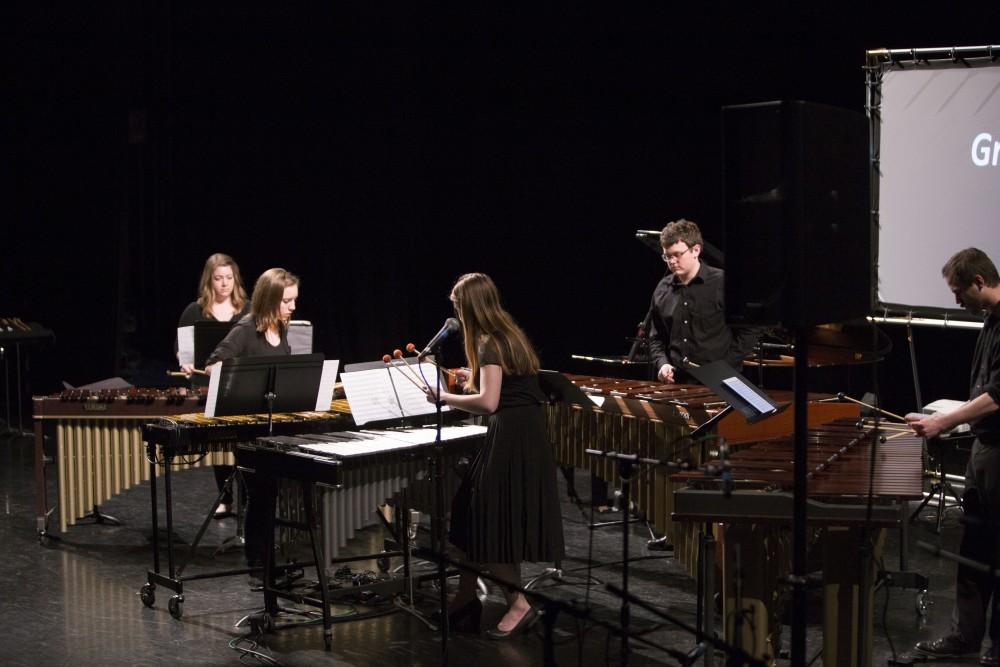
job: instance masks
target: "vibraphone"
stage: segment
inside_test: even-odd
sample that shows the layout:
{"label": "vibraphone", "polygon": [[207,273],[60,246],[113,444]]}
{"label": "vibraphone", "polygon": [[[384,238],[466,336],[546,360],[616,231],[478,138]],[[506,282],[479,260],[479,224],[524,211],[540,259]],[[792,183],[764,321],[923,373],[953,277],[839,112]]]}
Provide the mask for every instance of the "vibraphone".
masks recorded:
{"label": "vibraphone", "polygon": [[[860,426],[858,419],[841,419],[808,430],[808,519],[815,537],[822,535],[824,601],[823,664],[852,666],[857,654],[858,602],[861,595],[867,595],[866,654],[870,665],[873,589],[860,591],[861,581],[874,582],[874,563],[887,528],[906,524],[905,501],[922,498],[922,458],[920,441],[905,427],[890,425],[882,427],[883,443],[871,426]],[[792,436],[774,438],[745,447],[728,458],[734,487],[729,495],[722,491],[721,482],[697,473],[680,473],[671,478],[679,485],[675,493],[674,520],[695,524],[722,523],[724,619],[736,618],[733,574],[736,564],[733,545],[741,545],[742,608],[752,608],[752,619],[743,625],[742,647],[755,647],[756,657],[776,656],[781,623],[779,581],[789,574],[791,559],[791,524],[794,451]],[[865,580],[858,566],[862,527],[867,523],[867,498],[873,439],[875,443],[874,505],[869,525],[876,528],[873,542],[877,545]],[[728,623],[727,634],[731,642],[736,630]]]}
{"label": "vibraphone", "polygon": [[[258,438],[256,445],[239,446],[237,459],[272,460],[264,469],[284,479],[300,479],[310,477],[321,484],[318,495],[321,525],[323,562],[327,568],[338,561],[340,550],[361,529],[379,522],[374,508],[406,489],[408,507],[430,513],[433,509],[433,484],[427,472],[428,447],[433,445],[434,428],[416,429],[344,431],[312,435],[280,436]],[[445,470],[455,469],[462,457],[473,454],[486,427],[468,425],[445,426],[441,436],[449,443],[441,464]],[[300,495],[286,493],[279,501],[282,516],[293,519],[304,519],[305,502]],[[446,497],[451,498],[460,482],[455,475],[447,475],[445,490]]]}
{"label": "vibraphone", "polygon": [[[58,485],[59,528],[62,532],[112,497],[148,479],[150,472],[145,463],[141,424],[159,417],[192,411],[205,404],[204,394],[180,389],[163,390],[131,388],[120,390],[67,390],[54,395],[33,397],[34,415],[37,530],[42,540],[47,535],[50,510],[48,504],[43,444],[46,433],[55,436]],[[213,462],[199,461],[195,466]]]}
{"label": "vibraphone", "polygon": [[[329,604],[331,595],[327,583],[326,568],[334,562],[360,558],[337,559],[329,551],[347,540],[359,526],[367,522],[377,504],[393,496],[427,468],[436,445],[436,428],[426,427],[406,429],[348,431],[310,435],[261,437],[254,443],[239,444],[236,455],[237,465],[258,475],[301,482],[306,527],[309,533],[320,586],[320,599],[297,595],[287,596],[271,588],[274,530],[267,531],[265,586],[265,609],[276,612],[278,596],[321,607],[324,620],[324,638],[328,651],[331,646]],[[441,427],[441,439],[445,454],[437,466],[447,467],[447,461],[472,452],[481,444],[487,429],[483,426],[465,424]],[[316,519],[314,515],[316,483],[333,488],[323,495],[323,532],[326,544],[320,549],[315,536]],[[410,576],[406,526],[397,523],[402,543],[401,551],[393,554],[403,556],[405,578]],[[444,508],[439,508],[441,515],[434,524],[443,519]],[[385,556],[382,552],[367,557]]]}
{"label": "vibraphone", "polygon": [[[619,486],[617,463],[609,459],[587,456],[587,448],[698,464],[702,461],[703,451],[710,452],[717,447],[717,439],[713,436],[695,442],[690,436],[695,429],[728,406],[724,400],[701,385],[665,384],[642,381],[565,374],[567,378],[595,399],[592,407],[558,403],[548,407],[549,435],[554,447],[556,463],[589,470],[610,485]],[[671,520],[674,484],[665,468],[639,470],[631,483],[631,497],[656,531],[674,545],[685,536],[675,534],[687,526],[677,527]],[[750,426],[739,413],[733,412],[719,420],[715,431],[731,445],[758,440],[772,435],[791,432],[792,412],[790,408],[779,414]],[[857,405],[818,402],[823,396],[811,394],[808,419],[811,425],[858,413]],[[791,402],[791,392],[773,391],[769,394],[779,403]]]}

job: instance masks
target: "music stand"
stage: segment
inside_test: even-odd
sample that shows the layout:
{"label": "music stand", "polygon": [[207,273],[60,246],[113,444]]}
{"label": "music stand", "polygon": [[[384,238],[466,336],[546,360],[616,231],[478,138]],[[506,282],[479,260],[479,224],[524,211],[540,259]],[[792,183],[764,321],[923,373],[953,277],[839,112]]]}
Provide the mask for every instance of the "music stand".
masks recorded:
{"label": "music stand", "polygon": [[318,399],[324,368],[324,356],[320,354],[305,355],[286,355],[236,358],[224,360],[220,369],[211,376],[205,412],[206,417],[268,413],[268,431],[271,435],[273,412],[295,412],[329,408],[329,403],[325,406],[318,406]]}
{"label": "music stand", "polygon": [[763,391],[741,376],[739,372],[723,361],[717,361],[699,366],[690,365],[684,369],[715,393],[725,399],[730,406],[744,415],[748,423],[752,424],[784,411],[788,407],[787,404],[779,406]]}
{"label": "music stand", "polygon": [[205,320],[207,321],[198,321],[193,324],[194,330],[194,363],[196,367],[202,367],[214,351],[235,325],[238,320],[222,321]]}

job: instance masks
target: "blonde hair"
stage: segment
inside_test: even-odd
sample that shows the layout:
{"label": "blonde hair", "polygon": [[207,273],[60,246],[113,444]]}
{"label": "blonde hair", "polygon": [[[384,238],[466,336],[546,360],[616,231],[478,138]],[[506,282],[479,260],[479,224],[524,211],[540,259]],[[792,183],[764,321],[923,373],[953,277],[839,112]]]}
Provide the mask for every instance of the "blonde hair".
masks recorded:
{"label": "blonde hair", "polygon": [[461,276],[455,283],[450,296],[463,329],[465,352],[472,380],[467,387],[476,392],[475,379],[480,368],[479,345],[491,345],[495,348],[504,374],[515,376],[535,374],[541,366],[538,357],[526,335],[501,304],[499,292],[491,278],[483,273],[469,273]]}
{"label": "blonde hair", "polygon": [[251,300],[251,315],[255,322],[255,327],[258,332],[265,332],[273,327],[281,331],[287,327],[287,323],[281,320],[278,315],[285,288],[299,285],[300,281],[298,277],[282,268],[271,268],[264,272],[256,281]]}
{"label": "blonde hair", "polygon": [[215,253],[208,257],[205,263],[199,283],[197,302],[204,316],[211,317],[211,307],[214,300],[214,292],[212,288],[212,276],[216,268],[228,266],[232,269],[234,284],[230,297],[235,313],[240,313],[245,307],[247,300],[247,295],[238,265],[232,257],[223,253]]}

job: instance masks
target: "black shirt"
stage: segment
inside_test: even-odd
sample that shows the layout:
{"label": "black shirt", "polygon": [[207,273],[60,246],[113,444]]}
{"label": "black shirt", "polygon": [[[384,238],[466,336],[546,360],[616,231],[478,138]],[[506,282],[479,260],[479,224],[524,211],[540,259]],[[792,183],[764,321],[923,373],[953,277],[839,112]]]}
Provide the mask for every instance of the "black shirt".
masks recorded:
{"label": "black shirt", "polygon": [[730,329],[725,323],[724,290],[724,271],[702,263],[695,277],[685,286],[673,273],[668,273],[655,288],[652,299],[652,325],[649,333],[650,356],[657,370],[667,363],[677,368],[684,368],[684,359],[701,365],[722,359],[739,371],[743,359],[750,351],[753,345],[754,331],[747,329]]}
{"label": "black shirt", "polygon": [[[546,402],[546,396],[541,390],[537,374],[523,375],[513,375],[503,374],[502,378],[500,394],[497,410],[534,405],[536,406]],[[478,350],[480,368],[487,365],[493,365],[502,366],[499,354],[493,341],[487,340],[480,344]],[[477,385],[480,380],[477,376]]]}
{"label": "black shirt", "polygon": [[280,341],[277,346],[273,346],[267,341],[264,333],[256,330],[254,317],[248,315],[238,322],[212,353],[205,364],[210,365],[216,362],[237,357],[253,357],[277,355],[290,355],[291,351],[287,338],[287,332],[279,328],[280,334]]}
{"label": "black shirt", "polygon": [[[974,352],[970,381],[970,401],[985,393],[990,395],[994,402],[1000,404],[1000,313],[994,311],[986,320],[978,338]],[[985,444],[1000,445],[1000,411],[996,411],[970,424],[972,432]]]}

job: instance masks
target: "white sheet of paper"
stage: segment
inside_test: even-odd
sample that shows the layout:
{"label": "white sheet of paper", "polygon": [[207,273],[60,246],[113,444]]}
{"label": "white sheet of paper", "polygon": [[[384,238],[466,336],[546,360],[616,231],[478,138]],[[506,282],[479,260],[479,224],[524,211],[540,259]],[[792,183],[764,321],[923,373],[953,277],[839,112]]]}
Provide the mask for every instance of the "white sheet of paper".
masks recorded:
{"label": "white sheet of paper", "polygon": [[210,375],[208,393],[207,392],[206,404],[204,413],[206,417],[214,417],[217,404],[217,396],[219,391],[222,363],[215,367],[214,372]]}
{"label": "white sheet of paper", "polygon": [[325,411],[330,409],[335,386],[336,378],[339,365],[339,360],[324,360],[323,367],[316,405],[314,409],[317,411]]}
{"label": "white sheet of paper", "polygon": [[384,369],[367,370],[341,373],[341,378],[354,422],[359,425],[372,421],[402,417],[389,375]]}
{"label": "white sheet of paper", "polygon": [[[359,425],[374,421],[433,413],[436,407],[427,401],[426,395],[406,369],[392,366],[359,371],[341,373],[341,378],[354,422]],[[421,363],[419,371],[415,363],[411,367],[417,375],[422,371],[429,382],[436,382],[437,367],[429,363]],[[449,407],[445,406],[442,411],[448,411]]]}
{"label": "white sheet of paper", "polygon": [[195,365],[194,356],[194,326],[178,327],[177,332],[178,355],[180,365],[188,364]]}

